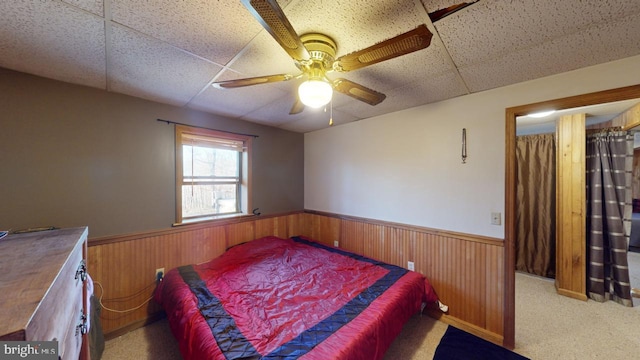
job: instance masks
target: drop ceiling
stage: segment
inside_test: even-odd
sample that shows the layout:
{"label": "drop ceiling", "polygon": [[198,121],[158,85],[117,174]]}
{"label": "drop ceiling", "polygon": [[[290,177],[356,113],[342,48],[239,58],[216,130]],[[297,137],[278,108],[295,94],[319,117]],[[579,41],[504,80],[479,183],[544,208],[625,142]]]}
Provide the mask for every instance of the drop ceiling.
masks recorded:
{"label": "drop ceiling", "polygon": [[[299,82],[291,81],[225,90],[212,87],[212,82],[257,76],[299,72],[289,56],[239,1],[227,0],[178,1],[174,0],[13,0],[0,2],[0,67],[63,81],[298,132],[307,132],[328,127],[329,111],[305,109],[301,114],[289,115]],[[388,96],[382,103],[372,106],[339,93],[334,94],[332,110],[334,123],[341,124],[455,97],[594,65],[640,54],[640,0],[482,0],[432,24],[428,13],[465,1],[461,0],[349,0],[287,0],[277,1],[297,33],[321,32],[336,40],[338,56],[362,49],[425,24],[435,36],[427,49],[340,75]]]}

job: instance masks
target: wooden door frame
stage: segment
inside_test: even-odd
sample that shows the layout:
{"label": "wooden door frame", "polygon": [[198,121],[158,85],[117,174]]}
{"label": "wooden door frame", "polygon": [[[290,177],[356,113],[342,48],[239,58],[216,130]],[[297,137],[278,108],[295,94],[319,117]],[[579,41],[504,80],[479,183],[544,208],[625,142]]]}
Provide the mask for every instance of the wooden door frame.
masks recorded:
{"label": "wooden door frame", "polygon": [[505,146],[505,249],[504,259],[505,263],[504,290],[504,331],[503,346],[513,349],[515,345],[515,260],[516,178],[515,159],[516,117],[530,113],[553,109],[560,110],[632,99],[640,98],[640,85],[624,87],[540,102],[508,108],[505,111],[505,127],[506,131]]}

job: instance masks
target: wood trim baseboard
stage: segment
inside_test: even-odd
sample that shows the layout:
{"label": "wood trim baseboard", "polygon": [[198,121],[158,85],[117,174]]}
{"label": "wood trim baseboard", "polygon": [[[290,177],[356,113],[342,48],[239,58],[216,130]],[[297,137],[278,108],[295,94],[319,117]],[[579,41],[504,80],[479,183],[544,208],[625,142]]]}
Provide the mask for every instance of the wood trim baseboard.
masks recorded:
{"label": "wood trim baseboard", "polygon": [[556,282],[556,290],[559,295],[562,295],[571,298],[583,301],[588,301],[588,298],[586,294],[569,290],[560,288],[558,286]]}
{"label": "wood trim baseboard", "polygon": [[504,337],[500,335],[472,324],[453,316],[448,315],[437,309],[426,308],[424,311],[428,316],[447,324],[458,328],[500,346],[503,346]]}
{"label": "wood trim baseboard", "polygon": [[105,341],[111,340],[118,337],[126,334],[130,332],[138,329],[162,319],[166,317],[166,313],[163,311],[158,311],[158,312],[151,314],[147,317],[128,324],[127,325],[110,331],[104,334]]}

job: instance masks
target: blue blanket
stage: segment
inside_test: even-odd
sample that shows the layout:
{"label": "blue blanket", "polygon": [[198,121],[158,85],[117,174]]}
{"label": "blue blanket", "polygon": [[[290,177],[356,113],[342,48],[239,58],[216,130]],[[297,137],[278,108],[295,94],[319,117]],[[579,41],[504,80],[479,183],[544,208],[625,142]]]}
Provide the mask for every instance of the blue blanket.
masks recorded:
{"label": "blue blanket", "polygon": [[434,360],[527,360],[529,359],[507,349],[480,338],[449,325],[437,348],[434,356]]}

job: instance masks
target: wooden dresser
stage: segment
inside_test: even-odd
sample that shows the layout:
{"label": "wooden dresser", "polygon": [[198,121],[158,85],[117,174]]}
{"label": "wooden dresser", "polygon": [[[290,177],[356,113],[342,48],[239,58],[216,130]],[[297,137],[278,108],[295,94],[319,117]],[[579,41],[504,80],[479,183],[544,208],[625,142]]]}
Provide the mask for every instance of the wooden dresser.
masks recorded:
{"label": "wooden dresser", "polygon": [[10,235],[0,240],[0,340],[7,341],[58,341],[58,350],[63,360],[88,359],[88,342],[85,334],[88,321],[86,316],[87,292],[86,280],[87,227],[81,227]]}

